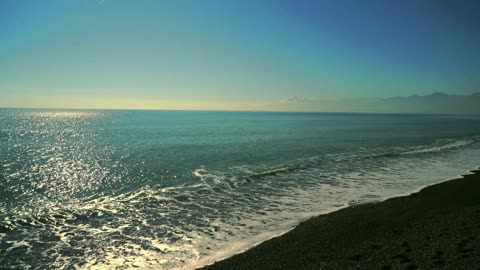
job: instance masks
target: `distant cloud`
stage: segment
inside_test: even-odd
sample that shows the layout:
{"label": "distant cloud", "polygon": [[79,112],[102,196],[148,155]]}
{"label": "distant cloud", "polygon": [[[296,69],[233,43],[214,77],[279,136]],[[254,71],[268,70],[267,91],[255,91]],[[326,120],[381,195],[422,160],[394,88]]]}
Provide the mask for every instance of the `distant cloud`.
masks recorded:
{"label": "distant cloud", "polygon": [[282,99],[278,102],[281,104],[286,104],[299,102],[299,101],[298,97],[289,97]]}
{"label": "distant cloud", "polygon": [[312,102],[319,101],[319,98],[304,97],[292,96],[291,97],[287,97],[278,101],[278,103],[283,104],[293,104],[304,103],[308,103]]}

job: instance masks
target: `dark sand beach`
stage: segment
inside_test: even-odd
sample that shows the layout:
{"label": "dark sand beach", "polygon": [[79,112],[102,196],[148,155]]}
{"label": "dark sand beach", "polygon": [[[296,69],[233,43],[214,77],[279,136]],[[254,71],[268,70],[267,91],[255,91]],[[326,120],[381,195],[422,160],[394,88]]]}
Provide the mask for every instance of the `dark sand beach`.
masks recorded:
{"label": "dark sand beach", "polygon": [[480,269],[480,171],[476,170],[470,175],[424,188],[419,192],[408,196],[393,198],[382,202],[355,206],[317,217],[302,223],[288,233],[265,242],[245,252],[203,268],[205,269],[366,269]]}

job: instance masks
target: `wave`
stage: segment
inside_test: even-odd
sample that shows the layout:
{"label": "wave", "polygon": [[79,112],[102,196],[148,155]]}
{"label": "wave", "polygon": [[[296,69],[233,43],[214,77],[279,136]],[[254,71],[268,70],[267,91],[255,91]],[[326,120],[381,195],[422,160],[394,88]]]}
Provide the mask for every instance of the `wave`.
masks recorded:
{"label": "wave", "polygon": [[[191,171],[196,180],[189,184],[167,187],[156,185],[147,185],[132,191],[118,194],[63,201],[50,201],[46,198],[39,198],[36,203],[13,209],[0,222],[0,257],[6,256],[8,250],[28,248],[30,256],[43,259],[54,267],[67,266],[74,268],[131,267],[138,265],[145,268],[168,269],[195,268],[229,256],[289,230],[301,220],[353,204],[374,201],[401,194],[406,194],[423,186],[448,178],[452,178],[471,168],[472,163],[478,162],[478,151],[455,151],[476,148],[470,146],[479,141],[475,136],[470,138],[439,140],[430,145],[411,147],[386,147],[371,149],[361,149],[356,152],[329,154],[294,160],[275,166],[247,165],[218,170],[202,166]],[[14,235],[24,235],[18,239]]]}
{"label": "wave", "polygon": [[430,146],[422,147],[417,147],[417,149],[412,150],[403,152],[400,154],[405,155],[411,155],[420,154],[433,153],[451,150],[467,146],[471,144],[476,143],[480,141],[480,137],[469,137],[471,138],[459,139],[448,139],[438,140],[437,142]]}
{"label": "wave", "polygon": [[[436,140],[433,144],[427,145],[404,147],[386,147],[370,149],[363,149],[356,152],[329,154],[300,159],[289,162],[279,165],[268,167],[238,166],[232,167],[236,180],[241,179],[245,182],[249,182],[261,178],[281,175],[309,169],[322,167],[326,164],[339,163],[347,163],[356,162],[369,159],[379,159],[401,157],[420,157],[426,154],[432,154],[450,151],[465,147],[475,143],[480,142],[480,137],[476,136],[466,138],[454,139],[449,138]],[[214,179],[215,183],[224,182],[227,178],[224,172],[207,171],[204,166],[194,170],[193,174],[203,180],[210,178]]]}

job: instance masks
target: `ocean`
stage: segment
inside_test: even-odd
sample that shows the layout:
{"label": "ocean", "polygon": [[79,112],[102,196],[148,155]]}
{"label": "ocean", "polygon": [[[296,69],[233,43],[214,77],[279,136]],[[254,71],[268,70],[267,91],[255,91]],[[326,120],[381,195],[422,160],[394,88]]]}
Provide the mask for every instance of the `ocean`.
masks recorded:
{"label": "ocean", "polygon": [[151,269],[190,269],[202,266],[245,250],[261,242],[286,232],[305,219],[345,207],[412,193],[423,187],[454,178],[480,166],[480,116],[445,115],[317,113],[198,111],[141,111],[1,109],[0,114],[0,266],[9,269],[129,269],[135,267]]}

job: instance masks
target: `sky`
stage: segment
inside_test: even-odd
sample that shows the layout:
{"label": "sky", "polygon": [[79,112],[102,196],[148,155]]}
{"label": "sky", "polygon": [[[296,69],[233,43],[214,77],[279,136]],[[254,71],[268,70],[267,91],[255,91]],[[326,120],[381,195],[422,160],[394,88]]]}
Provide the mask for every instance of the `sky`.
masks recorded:
{"label": "sky", "polygon": [[[282,106],[292,100],[331,100],[377,98],[428,94],[437,91],[464,96],[480,90],[480,1],[406,0],[402,1],[372,0],[314,0],[310,1],[288,0],[84,0],[70,1],[0,0],[0,107],[140,109],[282,110]],[[306,109],[299,105],[294,110]]]}

